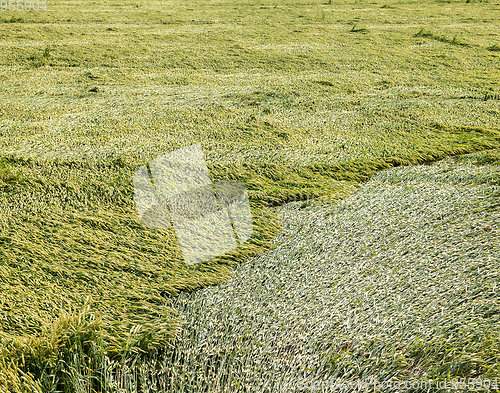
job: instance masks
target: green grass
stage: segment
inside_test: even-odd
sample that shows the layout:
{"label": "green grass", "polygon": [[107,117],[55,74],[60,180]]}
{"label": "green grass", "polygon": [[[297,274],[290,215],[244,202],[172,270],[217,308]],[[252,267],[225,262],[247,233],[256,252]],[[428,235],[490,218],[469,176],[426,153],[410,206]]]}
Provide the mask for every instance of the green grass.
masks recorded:
{"label": "green grass", "polygon": [[8,165],[3,161],[4,160],[0,161],[0,183],[2,188],[8,188],[10,184],[17,180],[17,176],[13,174]]}
{"label": "green grass", "polygon": [[356,27],[355,23],[350,31],[350,32],[359,33],[357,32],[366,33],[369,31],[365,28],[356,28]]}
{"label": "green grass", "polygon": [[[113,362],[100,351],[95,337],[88,340],[95,346],[72,359],[65,359],[72,386],[90,384],[90,375],[96,376],[103,390],[187,392],[198,391],[293,391],[298,382],[315,383],[339,378],[345,381],[374,377],[380,382],[388,380],[432,381],[433,385],[445,379],[462,378],[496,379],[500,372],[499,365],[498,258],[500,159],[497,149],[483,153],[449,158],[432,165],[393,168],[377,174],[354,195],[339,203],[311,201],[308,206],[297,202],[287,205],[280,212],[284,226],[283,233],[274,240],[275,249],[250,259],[237,267],[232,280],[219,286],[180,295],[174,303],[186,325],[174,346],[139,357],[130,356]],[[71,316],[84,331],[88,331],[89,313]],[[96,353],[90,360],[84,353]]]}
{"label": "green grass", "polygon": [[[320,198],[339,200],[355,191],[376,172],[393,166],[412,165],[445,157],[500,147],[498,53],[491,47],[491,35],[499,34],[497,4],[453,2],[454,13],[448,12],[449,3],[428,0],[423,3],[315,2],[311,3],[233,2],[126,1],[70,2],[56,0],[47,5],[48,12],[0,12],[0,258],[2,301],[0,311],[0,338],[2,345],[3,383],[21,378],[4,389],[13,391],[31,379],[20,375],[29,372],[48,390],[77,391],[70,367],[87,367],[90,376],[98,363],[125,362],[171,344],[183,326],[172,304],[179,293],[225,282],[240,261],[268,250],[280,227],[274,208],[290,201]],[[198,142],[202,145],[213,179],[241,181],[247,187],[254,214],[254,236],[248,243],[227,254],[193,267],[184,265],[173,231],[148,229],[139,223],[133,201],[132,175],[139,166],[164,153]]]}
{"label": "green grass", "polygon": [[[449,43],[453,45],[459,45],[466,46],[469,45],[459,40],[456,35],[451,39],[448,38],[444,36],[437,35],[433,33],[422,28],[419,32],[415,34],[415,37],[422,37],[429,38],[442,42]],[[490,50],[489,48],[486,49]]]}
{"label": "green grass", "polygon": [[498,252],[500,169],[497,150],[488,153],[449,158],[432,165],[393,168],[377,174],[354,195],[339,203],[329,204],[314,203],[309,207],[291,203],[282,210],[284,233],[276,239],[276,249],[240,265],[232,282],[217,287],[181,295],[177,307],[188,323],[178,346],[168,353],[165,364],[174,365],[153,379],[158,383],[177,383],[170,391],[222,391],[225,385],[237,391],[237,383],[253,391],[292,391],[298,381],[365,380],[372,376],[381,382],[391,379],[407,381],[420,379],[436,381],[454,378],[497,378],[500,373],[499,341]]}

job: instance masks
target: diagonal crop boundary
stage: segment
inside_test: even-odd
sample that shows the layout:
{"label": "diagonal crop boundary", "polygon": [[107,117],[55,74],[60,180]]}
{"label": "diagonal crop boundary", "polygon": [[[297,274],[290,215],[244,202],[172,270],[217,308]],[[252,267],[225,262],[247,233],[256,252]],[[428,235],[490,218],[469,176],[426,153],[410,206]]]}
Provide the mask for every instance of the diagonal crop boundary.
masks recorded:
{"label": "diagonal crop boundary", "polygon": [[[82,265],[81,275],[91,267],[96,274],[95,280],[112,273],[108,286],[116,282],[122,297],[111,291],[101,296],[106,301],[92,300],[92,293],[80,291],[90,296],[80,309],[62,313],[52,322],[45,321],[41,329],[33,331],[33,327],[25,326],[30,334],[22,336],[3,333],[1,338],[5,375],[32,375],[33,381],[47,380],[48,375],[58,375],[58,381],[68,381],[64,369],[76,352],[91,369],[97,355],[105,353],[111,360],[131,358],[169,345],[179,333],[182,326],[169,302],[181,291],[190,291],[221,282],[231,276],[231,268],[245,258],[262,252],[271,247],[270,241],[279,231],[278,220],[272,208],[288,202],[318,198],[327,198],[331,201],[338,200],[350,194],[377,172],[394,166],[411,165],[435,161],[443,158],[500,147],[499,131],[480,128],[451,127],[435,124],[429,128],[437,135],[455,136],[453,140],[444,146],[419,147],[418,151],[399,156],[392,156],[339,163],[281,167],[268,163],[259,163],[228,167],[208,163],[214,178],[242,181],[248,189],[249,197],[256,217],[254,225],[255,236],[245,245],[223,256],[190,268],[183,267],[179,253],[171,233],[156,233],[141,227],[135,218],[130,177],[136,166],[125,161],[93,163],[66,161],[53,162],[50,170],[47,163],[13,156],[3,157],[3,166],[19,172],[6,194],[33,194],[32,190],[56,188],[65,192],[67,206],[74,210],[69,214],[61,207],[45,217],[51,226],[60,227],[62,234],[76,228],[80,231],[97,232],[104,239],[114,231],[116,236],[106,248],[124,261],[111,268],[102,262],[102,258],[91,258],[100,247],[93,247],[85,237],[70,251],[90,256],[89,265]],[[2,255],[11,260],[13,253],[35,261],[42,256],[57,259],[59,255],[47,253],[43,237],[22,245],[12,234],[2,235]],[[116,243],[135,232],[148,237],[146,242],[168,242],[161,251],[144,243],[126,258],[122,258],[127,251]],[[60,170],[64,172],[87,171],[96,175],[90,183],[72,184],[66,179],[49,182],[47,176]],[[159,257],[171,259],[160,268],[151,263],[141,268],[141,263],[131,264],[127,258],[141,262],[145,254],[152,258],[159,252]],[[68,272],[67,267],[55,267],[43,271],[50,280],[63,278]],[[40,223],[41,215],[38,222],[28,222],[36,218],[28,218],[24,231],[29,234]],[[17,270],[22,274],[19,263],[10,263],[9,273]],[[136,279],[137,288],[127,287],[126,280]],[[122,233],[115,229],[122,227],[131,229]],[[54,308],[64,308],[62,303],[53,303]],[[53,235],[69,242],[61,233]],[[59,256],[71,256],[61,249]],[[41,285],[40,280],[25,285]],[[156,282],[156,288],[152,290],[151,282]]]}

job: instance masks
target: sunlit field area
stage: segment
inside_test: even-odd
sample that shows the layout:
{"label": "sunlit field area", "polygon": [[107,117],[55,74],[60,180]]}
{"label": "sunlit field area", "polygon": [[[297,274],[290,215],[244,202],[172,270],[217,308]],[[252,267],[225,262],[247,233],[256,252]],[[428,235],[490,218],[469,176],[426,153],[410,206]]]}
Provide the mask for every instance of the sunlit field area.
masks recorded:
{"label": "sunlit field area", "polygon": [[[317,391],[312,383],[337,378],[352,380],[374,377],[385,380],[465,378],[500,379],[500,199],[500,0],[438,0],[186,1],[122,0],[76,1],[46,0],[46,10],[0,11],[0,392],[276,392]],[[212,179],[241,182],[246,188],[252,210],[253,236],[238,248],[198,264],[186,265],[174,229],[150,229],[140,221],[134,199],[133,175],[140,166],[162,155],[200,142]]]}

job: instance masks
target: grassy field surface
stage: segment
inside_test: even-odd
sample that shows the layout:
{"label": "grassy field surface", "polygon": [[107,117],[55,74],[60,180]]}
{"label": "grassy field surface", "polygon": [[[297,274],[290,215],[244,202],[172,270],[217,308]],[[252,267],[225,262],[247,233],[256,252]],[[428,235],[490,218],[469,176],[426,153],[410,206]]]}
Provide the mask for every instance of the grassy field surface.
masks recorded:
{"label": "grassy field surface", "polygon": [[[500,65],[500,4],[495,1],[335,1],[286,2],[256,1],[47,1],[47,11],[29,12],[0,11],[0,351],[0,388],[9,391],[118,391],[107,374],[122,367],[137,368],[136,359],[159,359],[158,352],[173,351],[185,333],[183,317],[178,312],[178,294],[222,283],[234,275],[234,267],[245,259],[267,251],[281,228],[276,206],[292,201],[311,199],[332,203],[357,191],[374,173],[393,166],[408,165],[489,149],[488,158],[494,161],[500,146],[500,90],[498,76]],[[254,235],[247,243],[229,253],[192,267],[185,265],[173,230],[152,230],[139,223],[133,199],[132,175],[140,166],[166,152],[200,142],[214,180],[238,180],[247,187],[254,216]]]}
{"label": "grassy field surface", "polygon": [[[235,391],[281,392],[306,391],[357,391],[327,389],[328,382],[337,379],[344,381],[368,380],[433,381],[433,388],[412,391],[447,392],[438,388],[436,383],[453,377],[494,379],[500,377],[500,299],[498,288],[500,277],[500,157],[497,153],[443,160],[434,165],[395,168],[377,174],[355,195],[335,204],[288,204],[281,212],[284,231],[275,240],[275,249],[241,264],[230,282],[191,293],[180,295],[175,305],[187,323],[178,345],[157,364],[158,373],[151,373],[151,364],[140,375],[152,387],[169,387],[165,391],[180,392],[208,391],[212,392]],[[480,384],[478,391],[499,391]],[[384,392],[407,391],[385,387]],[[375,391],[373,386],[360,391]],[[122,378],[123,386],[127,386],[127,378]]]}

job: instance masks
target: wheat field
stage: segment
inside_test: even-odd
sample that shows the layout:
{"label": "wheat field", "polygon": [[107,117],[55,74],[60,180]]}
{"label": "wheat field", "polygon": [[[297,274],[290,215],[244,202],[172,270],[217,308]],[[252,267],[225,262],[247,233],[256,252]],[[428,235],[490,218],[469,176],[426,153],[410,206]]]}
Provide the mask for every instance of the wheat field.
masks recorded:
{"label": "wheat field", "polygon": [[[472,179],[492,179],[483,201],[495,199],[494,172],[500,146],[500,90],[498,83],[500,32],[500,4],[494,0],[428,0],[254,1],[100,0],[95,2],[48,0],[46,11],[0,11],[0,389],[7,392],[84,392],[153,391],[154,381],[139,382],[149,366],[169,378],[168,391],[263,391],[276,382],[268,370],[253,382],[234,382],[250,371],[220,371],[228,381],[194,379],[181,385],[172,375],[199,358],[207,371],[214,369],[201,352],[175,366],[178,352],[190,348],[185,338],[189,331],[203,329],[209,319],[188,323],[198,312],[210,319],[210,311],[197,308],[206,293],[222,294],[238,276],[244,290],[247,261],[264,261],[275,253],[285,233],[295,236],[297,245],[316,234],[318,222],[304,221],[309,230],[288,229],[308,211],[319,217],[349,201],[361,204],[363,196],[383,204],[396,204],[387,193],[398,192],[401,198],[435,205],[438,212],[433,218],[451,232],[461,221],[443,222],[451,210],[438,194],[443,191],[459,212],[471,207],[458,196],[462,186],[442,182],[445,191],[432,187],[416,194],[376,183],[381,173],[401,173],[410,188],[431,181],[421,165],[454,156]],[[241,182],[247,189],[253,216],[253,237],[235,250],[195,265],[186,265],[173,229],[151,229],[140,223],[134,201],[133,175],[141,165],[173,150],[200,143],[213,180]],[[402,352],[421,359],[432,376],[498,375],[498,338],[493,331],[472,346],[466,333],[444,344],[440,341],[449,321],[437,321],[420,353],[415,343],[393,353],[383,346],[375,350],[360,338],[360,351],[377,353],[365,361],[331,353],[331,343],[320,342],[329,322],[318,317],[318,351],[307,345],[303,348],[312,359],[325,355],[310,374],[356,376],[349,369],[360,360],[362,367],[387,376],[388,370],[372,362]],[[495,246],[497,219],[493,202],[486,231],[471,245],[473,254]],[[463,317],[479,330],[496,321],[496,313],[483,310],[483,318],[468,320],[474,311],[464,311]],[[495,280],[497,255],[491,250],[491,280],[484,283],[486,292]],[[496,311],[497,289],[480,305]],[[483,220],[484,211],[467,210],[470,220]],[[371,225],[359,217],[359,231],[371,233]],[[282,260],[300,264],[300,258],[284,252]],[[401,214],[411,215],[416,206],[400,205]],[[213,341],[215,347],[232,346],[239,333],[225,343]],[[249,326],[230,320],[235,333]],[[385,255],[404,252],[385,244]],[[267,361],[267,355],[254,355],[248,362]],[[445,295],[454,300],[462,289],[458,287]],[[452,257],[436,253],[434,262]],[[377,210],[366,202],[367,215]],[[327,269],[323,278],[331,280],[333,273]],[[293,298],[287,298],[283,308],[293,304]],[[453,313],[453,304],[447,304],[446,313]],[[367,197],[367,187],[378,190]],[[292,380],[302,376],[290,370]],[[399,377],[411,372],[402,367]]]}

